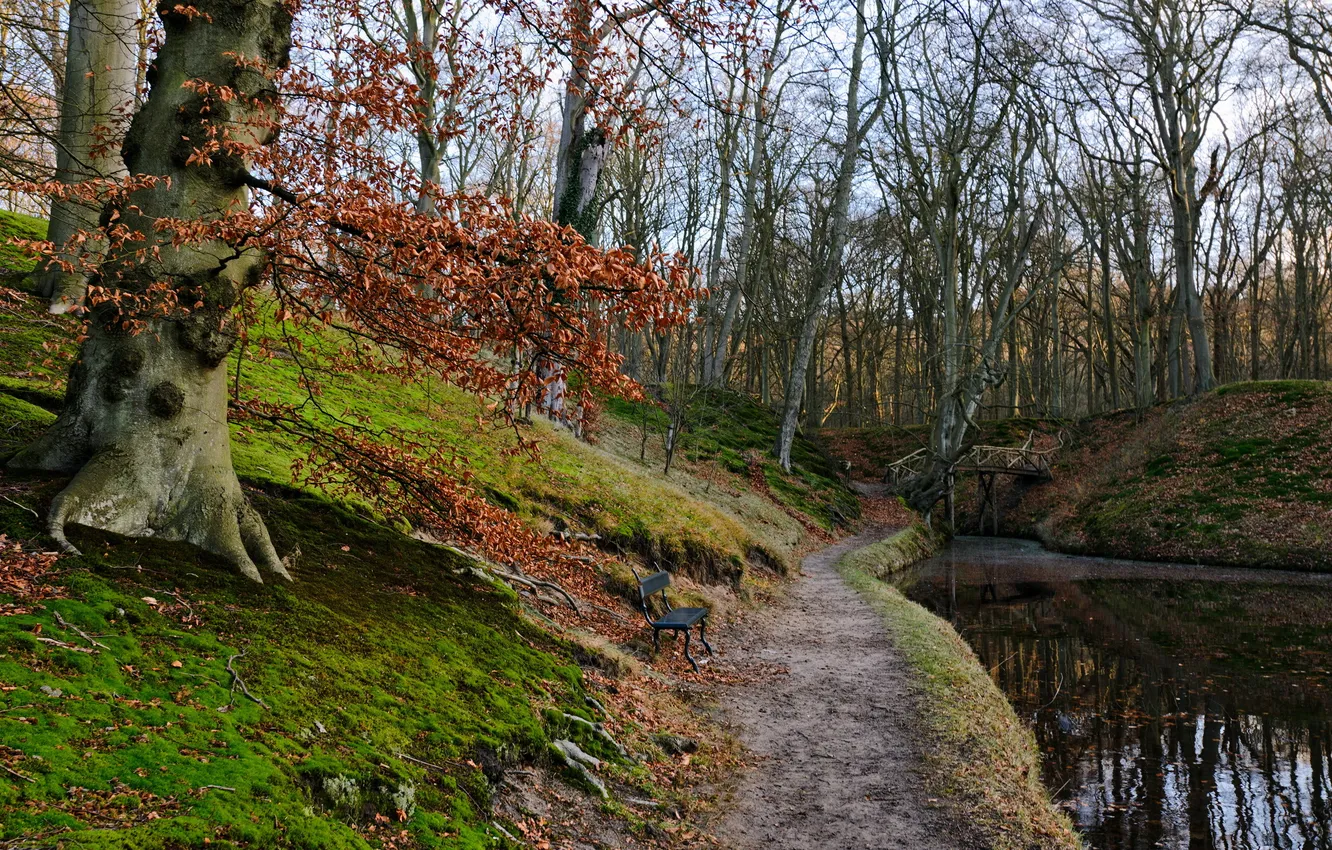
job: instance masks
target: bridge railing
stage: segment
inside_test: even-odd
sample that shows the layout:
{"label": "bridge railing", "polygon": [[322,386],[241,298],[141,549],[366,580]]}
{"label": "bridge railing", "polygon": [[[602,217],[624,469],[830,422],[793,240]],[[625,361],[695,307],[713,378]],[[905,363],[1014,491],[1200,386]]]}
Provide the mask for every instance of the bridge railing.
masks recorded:
{"label": "bridge railing", "polygon": [[[954,464],[953,470],[993,472],[1001,472],[1019,475],[1052,478],[1052,458],[1063,445],[1063,432],[1059,434],[1058,443],[1054,446],[1039,450],[1032,448],[1035,436],[1034,432],[1023,447],[975,445]],[[884,482],[892,488],[897,488],[912,476],[920,473],[930,461],[929,449],[922,448],[890,464],[884,476]]]}
{"label": "bridge railing", "polygon": [[922,448],[890,464],[884,476],[884,483],[893,488],[897,488],[909,478],[914,475],[919,474],[923,469],[929,458],[928,449]]}

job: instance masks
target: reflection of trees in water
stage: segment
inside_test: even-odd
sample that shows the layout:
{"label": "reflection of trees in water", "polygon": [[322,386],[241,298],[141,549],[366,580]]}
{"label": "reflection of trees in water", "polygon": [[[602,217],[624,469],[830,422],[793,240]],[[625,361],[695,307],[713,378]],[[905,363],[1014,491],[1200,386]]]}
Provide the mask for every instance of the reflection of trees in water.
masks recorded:
{"label": "reflection of trees in water", "polygon": [[956,623],[1020,714],[1032,721],[1045,757],[1044,778],[1097,848],[1280,848],[1331,850],[1332,776],[1327,757],[1332,707],[1315,695],[1303,694],[1299,682],[1243,671],[1218,670],[1208,659],[1172,656],[1072,584],[1004,583],[998,571],[987,569],[960,585],[954,572],[918,586],[912,595]]}

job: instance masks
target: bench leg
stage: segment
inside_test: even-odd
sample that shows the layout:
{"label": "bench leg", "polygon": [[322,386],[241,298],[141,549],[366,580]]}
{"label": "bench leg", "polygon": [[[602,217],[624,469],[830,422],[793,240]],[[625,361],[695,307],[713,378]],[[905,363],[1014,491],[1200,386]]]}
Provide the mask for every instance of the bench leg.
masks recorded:
{"label": "bench leg", "polygon": [[710,656],[714,656],[713,648],[710,645],[706,639],[706,619],[704,619],[699,623],[700,631],[700,639]]}
{"label": "bench leg", "polygon": [[697,663],[690,653],[689,651],[690,643],[690,631],[686,629],[683,631],[685,640],[684,645],[684,654],[686,658],[690,663],[695,673],[701,672]]}
{"label": "bench leg", "polygon": [[653,628],[653,634],[654,652],[659,654],[660,650],[660,630]]}

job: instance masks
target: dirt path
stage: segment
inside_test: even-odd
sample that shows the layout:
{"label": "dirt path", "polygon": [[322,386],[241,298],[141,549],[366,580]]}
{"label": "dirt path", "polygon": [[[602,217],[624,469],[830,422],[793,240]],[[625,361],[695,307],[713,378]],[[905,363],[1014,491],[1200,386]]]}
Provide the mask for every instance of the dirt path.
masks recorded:
{"label": "dirt path", "polygon": [[917,708],[909,690],[906,665],[893,646],[880,619],[839,577],[834,567],[840,555],[887,535],[881,528],[809,555],[786,601],[755,617],[745,630],[728,636],[726,663],[741,667],[782,666],[790,673],[762,676],[756,684],[735,687],[723,695],[724,711],[757,761],[745,776],[717,833],[734,850],[836,848],[900,848],[954,850],[974,846],[969,830],[925,793],[920,737],[916,732]]}

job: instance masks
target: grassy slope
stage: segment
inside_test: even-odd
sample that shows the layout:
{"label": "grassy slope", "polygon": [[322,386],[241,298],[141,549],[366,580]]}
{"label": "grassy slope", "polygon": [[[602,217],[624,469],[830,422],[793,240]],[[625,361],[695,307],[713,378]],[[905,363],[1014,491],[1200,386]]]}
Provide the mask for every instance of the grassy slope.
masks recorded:
{"label": "grassy slope", "polygon": [[32,259],[16,246],[11,243],[10,239],[21,239],[38,240],[45,239],[47,230],[47,221],[21,214],[0,210],[0,276],[9,271],[25,271],[31,269]]}
{"label": "grassy slope", "polygon": [[[1332,384],[1308,381],[1272,381],[1232,384],[1200,398],[1154,408],[1141,418],[1129,411],[1071,423],[1041,420],[986,421],[976,443],[1019,445],[1034,428],[1046,446],[1062,428],[1067,443],[1057,457],[1054,480],[1017,493],[1004,481],[1003,534],[1035,537],[1057,550],[1141,559],[1332,571],[1332,414]],[[925,437],[919,428],[883,428],[824,433],[833,452],[853,460],[853,475],[872,477],[881,474],[887,463],[916,449]],[[959,477],[958,516],[961,531],[971,528],[975,478]]]}
{"label": "grassy slope", "polygon": [[[282,500],[257,497],[280,548],[300,546],[304,565],[294,588],[254,586],[188,546],[126,540],[85,530],[75,542],[88,554],[62,560],[54,584],[66,598],[21,607],[0,619],[0,671],[5,709],[0,721],[5,766],[35,781],[0,783],[1,838],[74,830],[80,847],[232,846],[362,848],[378,813],[397,823],[399,808],[412,816],[404,826],[421,846],[493,847],[494,836],[477,804],[490,793],[487,781],[468,761],[529,759],[541,753],[551,733],[537,711],[543,704],[584,713],[580,676],[568,649],[521,618],[511,593],[467,580],[464,559],[395,534],[313,497]],[[22,539],[37,534],[35,518],[6,503],[0,521],[8,533]],[[89,648],[57,615],[106,646],[94,655],[38,642],[39,635]],[[270,711],[232,690],[228,660]],[[431,776],[401,753],[449,767],[447,776]]]}
{"label": "grassy slope", "polygon": [[1332,482],[1332,385],[1302,380],[1232,384],[1197,400],[1152,409],[1140,423],[1130,414],[1098,418],[1070,432],[1072,439],[1055,469],[1055,481],[1031,490],[1007,520],[1010,532],[1038,536],[1054,548],[1135,558],[1294,569],[1332,570]]}
{"label": "grassy slope", "polygon": [[[85,530],[76,538],[86,555],[61,560],[52,585],[60,599],[0,608],[0,760],[16,774],[0,775],[0,838],[77,829],[82,847],[252,846],[329,848],[379,846],[400,828],[416,846],[496,846],[484,804],[491,788],[480,766],[542,760],[552,737],[567,737],[611,763],[608,775],[646,797],[659,792],[644,769],[618,761],[601,742],[559,718],[564,710],[597,720],[583,699],[588,684],[576,665],[599,661],[530,624],[508,590],[476,583],[461,557],[417,542],[374,521],[372,512],[293,487],[288,467],[301,449],[282,434],[233,428],[235,463],[283,553],[300,552],[293,588],[252,586],[189,546],[121,539]],[[696,415],[710,424],[686,437],[685,456],[667,478],[659,473],[659,436],[639,463],[638,409],[612,404],[599,448],[537,425],[545,444],[540,462],[510,452],[514,435],[477,424],[478,402],[449,389],[326,379],[318,399],[331,412],[356,411],[378,423],[431,433],[454,444],[489,497],[539,528],[560,522],[604,534],[609,545],[699,577],[742,585],[749,562],[789,564],[808,532],[855,505],[823,456],[802,440],[791,477],[759,458],[776,423],[771,414],[733,396],[712,398]],[[76,325],[45,316],[36,302],[10,301],[0,319],[0,456],[19,447],[53,419]],[[0,487],[24,506],[0,500],[0,534],[41,545],[41,530],[34,514],[59,486],[0,479]],[[274,400],[299,398],[291,360],[245,358],[241,382]],[[73,625],[107,645],[93,655],[42,642],[40,636],[86,647]],[[227,663],[232,664],[270,711],[232,691]],[[727,469],[723,451],[749,458],[743,470]],[[620,735],[634,736],[633,721],[621,719]],[[429,770],[404,755],[444,767]]]}
{"label": "grassy slope", "polygon": [[[896,588],[875,578],[866,565],[919,559],[924,553],[914,527],[878,544],[875,555],[867,559],[862,550],[845,555],[838,566],[844,577],[883,618],[895,643],[912,669],[924,719],[931,735],[931,792],[957,800],[989,846],[998,850],[1067,850],[1083,846],[1065,816],[1053,807],[1040,778],[1040,758],[1033,735],[1018,717],[968,645],[947,622],[905,598]],[[895,547],[905,547],[900,556],[886,553]]]}

